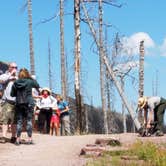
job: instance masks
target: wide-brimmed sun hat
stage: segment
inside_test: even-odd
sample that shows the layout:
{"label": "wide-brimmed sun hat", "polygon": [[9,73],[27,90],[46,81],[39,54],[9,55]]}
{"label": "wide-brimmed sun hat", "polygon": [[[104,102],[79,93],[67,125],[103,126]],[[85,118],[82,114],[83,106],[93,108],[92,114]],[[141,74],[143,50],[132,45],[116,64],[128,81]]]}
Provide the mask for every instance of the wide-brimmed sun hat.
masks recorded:
{"label": "wide-brimmed sun hat", "polygon": [[51,94],[51,90],[47,87],[43,87],[45,88],[42,88],[41,93],[42,95],[43,91],[47,91],[50,95]]}
{"label": "wide-brimmed sun hat", "polygon": [[143,96],[145,97],[140,97],[138,100],[138,107],[141,109],[143,109],[147,102],[147,97]]}

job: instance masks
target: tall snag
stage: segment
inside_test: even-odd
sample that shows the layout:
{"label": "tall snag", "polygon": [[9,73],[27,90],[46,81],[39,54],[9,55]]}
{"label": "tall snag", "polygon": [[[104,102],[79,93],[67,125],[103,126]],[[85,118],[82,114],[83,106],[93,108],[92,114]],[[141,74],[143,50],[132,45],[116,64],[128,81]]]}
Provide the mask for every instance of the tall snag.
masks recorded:
{"label": "tall snag", "polygon": [[35,66],[34,57],[34,53],[33,38],[32,23],[32,1],[30,0],[27,1],[28,7],[27,5],[28,9],[28,21],[29,33],[29,37],[30,51],[30,71],[32,75],[35,75]]}
{"label": "tall snag", "polygon": [[64,99],[66,100],[67,94],[67,89],[66,91],[67,87],[66,89],[67,84],[66,69],[66,61],[64,47],[64,18],[63,20],[64,14],[64,0],[60,0],[60,43],[61,59],[61,92]]}
{"label": "tall snag", "polygon": [[76,103],[77,119],[77,125],[76,132],[80,134],[81,134],[82,130],[82,102],[81,98],[80,81],[80,60],[81,54],[80,49],[81,51],[80,44],[80,33],[81,35],[80,28],[80,0],[74,0],[74,22],[75,38],[75,95]]}

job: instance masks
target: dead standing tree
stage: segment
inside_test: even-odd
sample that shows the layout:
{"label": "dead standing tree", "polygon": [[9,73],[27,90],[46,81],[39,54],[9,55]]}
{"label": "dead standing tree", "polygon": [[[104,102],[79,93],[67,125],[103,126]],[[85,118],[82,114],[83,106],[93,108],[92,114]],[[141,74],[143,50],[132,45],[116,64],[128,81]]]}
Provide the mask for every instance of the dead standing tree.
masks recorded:
{"label": "dead standing tree", "polygon": [[51,51],[50,42],[48,39],[48,69],[49,83],[49,87],[52,92],[52,79],[51,66]]}
{"label": "dead standing tree", "polygon": [[29,33],[29,37],[30,51],[30,71],[32,75],[35,75],[35,68],[34,53],[33,38],[32,23],[32,0],[28,0],[27,2],[28,12],[28,21]]}
{"label": "dead standing tree", "polygon": [[[112,68],[111,67],[109,63],[109,61],[106,55],[104,49],[103,52],[103,57],[102,57],[107,68],[118,91],[120,96],[124,103],[131,116],[131,117],[134,122],[137,129],[140,130],[141,128],[141,126],[139,122],[132,109],[127,100],[126,96],[124,94],[118,81],[117,81]],[[93,25],[90,19],[87,11],[83,1],[81,0],[79,1],[81,1],[81,5],[83,9],[85,17],[86,17],[90,30],[93,36],[93,37],[98,49],[100,48],[100,45],[98,40],[96,36],[96,33],[93,27]]]}
{"label": "dead standing tree", "polygon": [[102,0],[99,0],[98,2],[99,22],[99,47],[100,45],[99,50],[99,54],[100,70],[100,81],[101,95],[102,105],[102,109],[104,117],[104,133],[107,134],[108,134],[108,126],[107,117],[106,102],[105,86],[105,73],[104,68],[105,66],[103,60],[103,33],[103,29],[102,25],[103,26],[102,9]]}
{"label": "dead standing tree", "polygon": [[64,48],[64,0],[60,0],[60,40],[61,56],[61,92],[64,99],[66,100],[67,96],[67,79],[66,72],[67,74],[66,69],[66,60]]}
{"label": "dead standing tree", "polygon": [[[108,92],[106,95],[106,88],[108,89],[108,84],[106,83],[105,85],[106,80],[106,76],[107,77],[105,73],[106,69],[103,59],[103,51],[104,53],[103,44],[104,46],[103,41],[103,3],[110,5],[114,5],[110,2],[112,1],[98,0],[82,0],[82,2],[90,2],[97,3],[98,1],[98,14],[99,22],[98,20],[99,26],[99,44],[99,49],[98,47],[99,52],[99,56],[100,72],[100,90],[101,94],[102,108],[104,124],[104,133],[107,134],[108,134],[108,126],[107,113],[107,109],[108,111],[106,100],[106,96],[109,98]],[[110,108],[110,105],[108,101],[108,105]]]}
{"label": "dead standing tree", "polygon": [[81,56],[80,39],[80,34],[81,36],[80,27],[80,0],[74,0],[74,22],[75,38],[75,95],[76,103],[77,119],[77,125],[76,132],[80,134],[81,134],[83,129],[82,122],[82,101],[81,97],[80,82],[80,60]]}
{"label": "dead standing tree", "polygon": [[[144,41],[141,41],[140,43],[139,52],[140,50],[140,54],[139,58],[140,56],[139,61],[139,97],[143,97],[144,93]],[[141,124],[143,120],[142,115],[142,110],[139,110],[138,113],[138,118],[140,122]]]}

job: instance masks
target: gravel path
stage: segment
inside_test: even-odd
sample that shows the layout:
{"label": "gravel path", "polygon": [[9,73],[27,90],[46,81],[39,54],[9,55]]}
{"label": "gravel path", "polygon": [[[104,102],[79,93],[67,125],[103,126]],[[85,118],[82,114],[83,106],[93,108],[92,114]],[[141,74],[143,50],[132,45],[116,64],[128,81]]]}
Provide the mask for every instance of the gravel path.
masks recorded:
{"label": "gravel path", "polygon": [[60,136],[60,137],[46,135],[34,134],[34,140],[35,144],[33,145],[29,145],[21,144],[20,146],[16,146],[10,143],[2,144],[0,144],[0,166],[55,166],[81,166],[85,165],[86,161],[86,158],[80,157],[79,155],[81,148],[88,144],[94,144],[96,138],[106,138],[111,137],[116,138],[120,140],[124,146],[131,144],[138,139],[149,140],[156,142],[165,142],[166,144],[166,135],[163,137],[154,137],[142,138],[137,136],[137,134],[127,134],[105,135],[95,135],[73,136],[64,137]]}

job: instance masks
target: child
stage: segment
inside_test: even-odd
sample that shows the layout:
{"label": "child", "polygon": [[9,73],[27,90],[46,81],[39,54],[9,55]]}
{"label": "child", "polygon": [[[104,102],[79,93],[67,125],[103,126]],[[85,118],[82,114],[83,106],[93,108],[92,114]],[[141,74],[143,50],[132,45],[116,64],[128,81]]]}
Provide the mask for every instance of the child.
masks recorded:
{"label": "child", "polygon": [[55,110],[55,108],[52,113],[52,115],[50,123],[50,135],[53,135],[55,129],[55,135],[58,136],[59,136],[59,130],[60,124],[59,126],[60,122],[60,110],[58,109]]}

